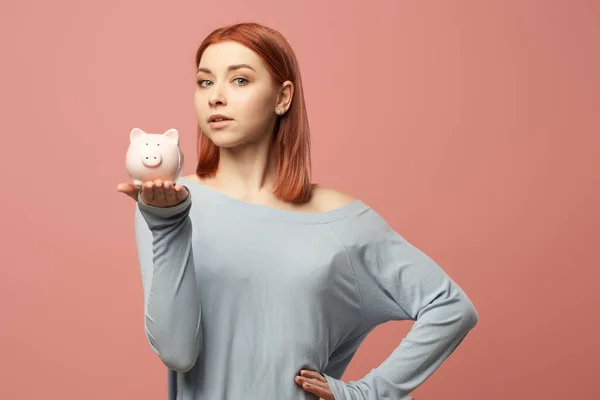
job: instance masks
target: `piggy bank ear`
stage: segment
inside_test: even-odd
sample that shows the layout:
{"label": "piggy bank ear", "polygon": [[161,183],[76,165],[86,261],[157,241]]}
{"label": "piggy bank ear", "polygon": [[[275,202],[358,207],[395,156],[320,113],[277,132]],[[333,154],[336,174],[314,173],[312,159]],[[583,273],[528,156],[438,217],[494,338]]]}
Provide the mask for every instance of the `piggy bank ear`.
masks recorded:
{"label": "piggy bank ear", "polygon": [[162,134],[177,144],[179,144],[179,132],[174,128],[168,130]]}
{"label": "piggy bank ear", "polygon": [[137,138],[141,136],[146,133],[144,131],[138,128],[133,128],[130,133],[130,142],[132,142]]}

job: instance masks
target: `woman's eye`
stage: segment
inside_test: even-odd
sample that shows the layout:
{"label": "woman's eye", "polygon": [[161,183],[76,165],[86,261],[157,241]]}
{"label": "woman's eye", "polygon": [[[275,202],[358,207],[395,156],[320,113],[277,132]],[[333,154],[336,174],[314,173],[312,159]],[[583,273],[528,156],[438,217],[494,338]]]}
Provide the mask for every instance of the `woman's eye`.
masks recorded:
{"label": "woman's eye", "polygon": [[[246,85],[249,81],[245,78],[240,77],[234,79],[234,82],[239,85]],[[208,80],[197,80],[197,85],[203,87],[209,86],[213,83]]]}
{"label": "woman's eye", "polygon": [[234,81],[240,85],[244,85],[248,83],[249,82],[248,80],[244,78],[238,77],[239,78],[235,78]]}

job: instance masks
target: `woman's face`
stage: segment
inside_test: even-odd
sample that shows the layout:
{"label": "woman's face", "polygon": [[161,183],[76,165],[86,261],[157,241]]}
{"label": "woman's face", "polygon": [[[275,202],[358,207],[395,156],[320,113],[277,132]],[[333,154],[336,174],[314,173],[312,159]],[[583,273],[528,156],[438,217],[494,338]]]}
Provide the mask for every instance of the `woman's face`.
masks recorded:
{"label": "woman's face", "polygon": [[[201,129],[218,147],[232,147],[244,144],[260,142],[272,133],[277,118],[276,109],[279,105],[286,112],[291,94],[289,88],[282,90],[274,81],[258,55],[246,47],[236,42],[229,41],[211,45],[205,49],[198,67],[196,89],[194,98],[196,115]],[[216,115],[222,115],[226,120],[213,120]]]}

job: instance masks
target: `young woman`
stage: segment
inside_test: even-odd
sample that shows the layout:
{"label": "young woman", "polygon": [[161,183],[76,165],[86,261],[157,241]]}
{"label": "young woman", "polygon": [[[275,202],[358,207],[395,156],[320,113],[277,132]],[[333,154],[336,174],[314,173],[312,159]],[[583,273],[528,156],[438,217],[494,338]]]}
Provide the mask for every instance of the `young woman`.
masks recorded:
{"label": "young woman", "polygon": [[[139,190],[130,184],[120,184],[117,189],[136,200],[135,229],[144,290],[145,334],[150,345],[169,370],[169,397],[180,400],[320,399],[333,400],[411,399],[408,394],[425,381],[460,344],[479,318],[468,296],[436,263],[393,230],[378,213],[364,203],[334,189],[313,185],[310,180],[309,130],[298,63],[286,39],[276,31],[257,24],[236,24],[213,31],[197,49],[195,105],[199,131],[199,158],[196,173],[174,182],[149,181]],[[345,383],[340,378],[362,341],[376,326],[390,320],[414,320],[413,328],[384,363],[359,380]]]}

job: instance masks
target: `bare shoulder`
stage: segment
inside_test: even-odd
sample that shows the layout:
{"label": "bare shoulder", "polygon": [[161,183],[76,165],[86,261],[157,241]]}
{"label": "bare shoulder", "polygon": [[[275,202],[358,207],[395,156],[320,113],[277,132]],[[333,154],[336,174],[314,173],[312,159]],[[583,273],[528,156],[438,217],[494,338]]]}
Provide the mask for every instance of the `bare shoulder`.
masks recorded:
{"label": "bare shoulder", "polygon": [[186,179],[193,182],[200,183],[204,183],[204,179],[203,179],[196,174],[190,174],[192,175],[182,176],[183,179]]}
{"label": "bare shoulder", "polygon": [[358,199],[348,194],[329,187],[318,186],[314,188],[311,203],[313,208],[318,211],[323,212],[339,208],[354,202]]}
{"label": "bare shoulder", "polygon": [[[296,211],[315,212],[325,212],[340,208],[356,201],[357,199],[350,195],[338,190],[332,188],[320,186],[317,186],[313,188],[311,200],[305,204],[291,206],[288,204],[282,204],[279,200],[269,201],[265,204],[270,206],[283,208],[284,209],[292,209]],[[186,179],[210,187],[212,186],[210,179],[202,178],[195,174],[182,177]]]}

